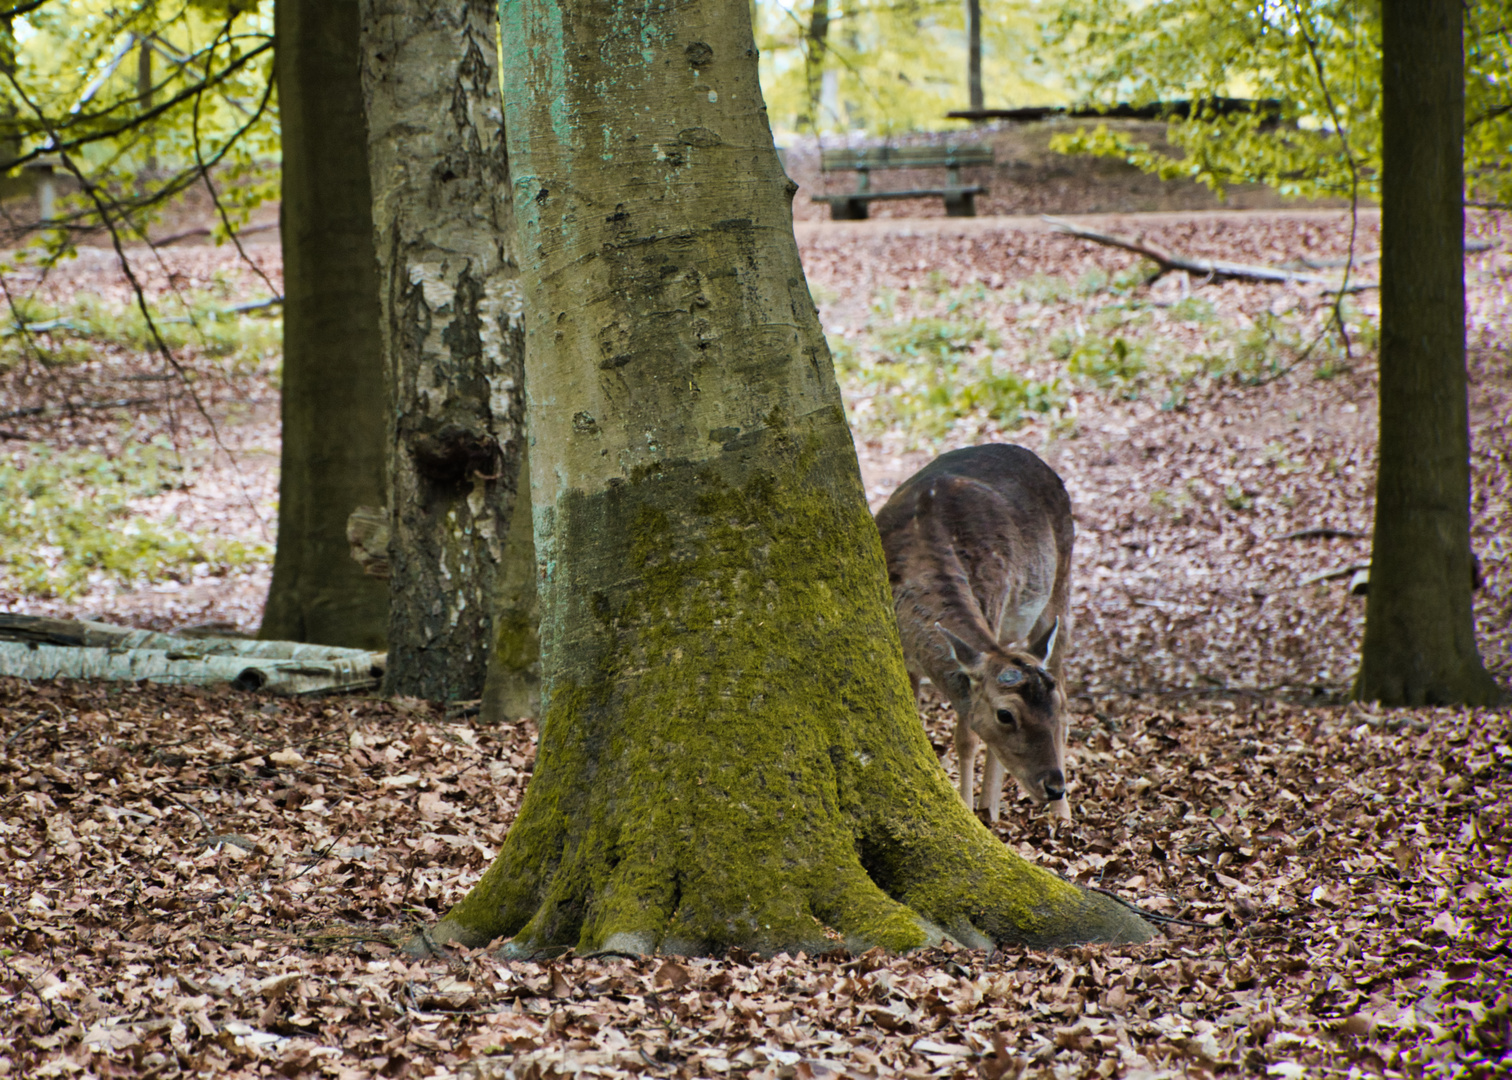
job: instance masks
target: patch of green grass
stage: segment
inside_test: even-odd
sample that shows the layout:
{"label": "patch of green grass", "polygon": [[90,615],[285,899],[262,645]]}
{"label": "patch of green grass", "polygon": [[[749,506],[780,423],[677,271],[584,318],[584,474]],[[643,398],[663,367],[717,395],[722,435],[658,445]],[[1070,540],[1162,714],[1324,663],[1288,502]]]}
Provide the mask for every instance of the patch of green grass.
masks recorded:
{"label": "patch of green grass", "polygon": [[1167,310],[1168,317],[1174,321],[1207,325],[1217,320],[1216,306],[1208,300],[1195,296],[1188,296],[1172,304]]}
{"label": "patch of green grass", "polygon": [[1064,301],[1071,298],[1073,291],[1072,285],[1063,278],[1037,273],[1009,287],[1008,294],[1011,299],[1031,303],[1047,303]]}
{"label": "patch of green grass", "polygon": [[[876,329],[855,342],[839,341],[832,346],[839,376],[855,406],[852,421],[862,430],[900,430],[916,438],[937,439],[959,421],[975,414],[1007,428],[1017,427],[1029,413],[1051,413],[1064,407],[1069,398],[1059,381],[1042,382],[1005,371],[994,371],[992,352],[998,340],[980,319],[927,317]],[[980,298],[961,297],[963,307]]]}
{"label": "patch of green grass", "polygon": [[875,334],[878,349],[890,357],[907,360],[920,359],[944,360],[955,354],[965,352],[979,346],[990,348],[997,346],[997,336],[988,331],[982,321],[975,319],[959,320],[935,317],[912,319],[904,324],[886,327]]}
{"label": "patch of green grass", "polygon": [[[0,371],[29,356],[48,366],[60,366],[97,359],[102,348],[113,347],[144,353],[156,351],[156,341],[136,304],[111,303],[91,294],[78,294],[65,306],[56,308],[18,298],[16,308],[0,316]],[[277,307],[250,312],[227,312],[228,303],[213,293],[186,295],[187,304],[168,303],[153,312],[153,320],[165,343],[176,352],[187,350],[220,359],[229,374],[243,374],[282,354],[282,314]]]}
{"label": "patch of green grass", "polygon": [[44,451],[22,461],[0,460],[0,575],[13,587],[29,595],[70,598],[102,578],[125,586],[220,575],[238,567],[271,559],[269,545],[196,537],[179,530],[172,519],[160,524],[143,519],[133,502],[183,486],[184,474],[173,449],[163,441],[130,444],[114,457],[90,450]]}
{"label": "patch of green grass", "polygon": [[1113,387],[1123,388],[1126,393],[1134,392],[1147,364],[1144,345],[1137,339],[1128,339],[1121,335],[1110,337],[1087,335],[1078,340],[1068,336],[1052,349],[1059,349],[1070,374],[1104,388]]}

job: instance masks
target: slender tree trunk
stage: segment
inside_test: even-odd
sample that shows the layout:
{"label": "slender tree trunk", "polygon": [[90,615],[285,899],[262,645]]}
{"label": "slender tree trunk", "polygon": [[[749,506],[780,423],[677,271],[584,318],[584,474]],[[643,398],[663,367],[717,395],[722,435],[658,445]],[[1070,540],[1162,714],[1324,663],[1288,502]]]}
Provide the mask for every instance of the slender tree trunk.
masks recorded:
{"label": "slender tree trunk", "polygon": [[[141,35],[138,46],[138,67],[137,71],[138,105],[141,112],[146,113],[154,107],[152,48],[150,38]],[[149,177],[157,172],[157,161],[155,151],[155,143],[150,127],[145,135],[146,147],[144,158],[144,171]]]}
{"label": "slender tree trunk", "polygon": [[813,0],[807,32],[804,57],[806,86],[810,125],[813,131],[819,131],[825,122],[822,113],[824,94],[823,78],[827,57],[827,39],[830,21],[828,0]]}
{"label": "slender tree trunk", "polygon": [[388,450],[391,521],[388,692],[441,701],[481,697],[493,641],[496,579],[508,539],[522,440],[523,331],[501,107],[495,67],[497,21],[489,4],[455,0],[362,0],[363,75],[374,191],[373,233],[378,254],[384,354],[390,395]]}
{"label": "slender tree trunk", "polygon": [[973,110],[981,110],[985,107],[982,78],[981,0],[965,0],[966,31],[967,43],[967,73],[969,108]]}
{"label": "slender tree trunk", "polygon": [[[17,111],[7,94],[0,98],[0,170],[8,170],[9,165],[20,155],[20,139],[17,122]],[[16,42],[14,37],[13,16],[0,14],[0,80],[16,75]]]}
{"label": "slender tree trunk", "polygon": [[379,334],[378,283],[372,238],[370,185],[358,61],[358,0],[280,0],[275,9],[282,146],[281,226],[285,278],[282,437],[278,545],[261,637],[381,649],[386,636],[388,586],[364,573],[350,557],[346,533],[347,516],[357,505],[382,505],[385,496],[384,435],[386,409]]}
{"label": "slender tree trunk", "polygon": [[1398,705],[1492,703],[1500,693],[1483,666],[1475,641],[1471,586],[1469,438],[1465,349],[1463,266],[1463,51],[1460,4],[1386,0],[1383,5],[1382,339],[1380,353],[1379,471],[1366,630],[1356,696]]}
{"label": "slender tree trunk", "polygon": [[966,943],[1145,939],[1150,927],[1112,899],[1080,889],[1008,852],[961,803],[922,733],[904,668],[879,537],[868,511],[836,381],[793,238],[789,184],[772,149],[745,0],[696,0],[661,8],[615,0],[506,0],[502,7],[506,115],[527,294],[527,384],[544,664],[541,743],[532,784],[496,862],[430,937],[476,945],[507,935],[516,954],[561,948],[698,953],[733,945],[760,950],[922,946],[947,936]]}

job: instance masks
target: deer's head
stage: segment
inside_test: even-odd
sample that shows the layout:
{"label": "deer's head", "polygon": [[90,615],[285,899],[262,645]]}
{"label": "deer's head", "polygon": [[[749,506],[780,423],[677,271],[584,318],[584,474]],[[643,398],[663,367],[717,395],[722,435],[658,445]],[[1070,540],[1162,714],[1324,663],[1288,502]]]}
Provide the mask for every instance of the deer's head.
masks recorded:
{"label": "deer's head", "polygon": [[1053,649],[1060,624],[1057,619],[1045,633],[1022,648],[975,647],[939,626],[957,666],[956,676],[968,683],[966,721],[977,736],[984,740],[1037,805],[1054,804],[1055,815],[1064,819],[1071,817],[1066,796],[1065,755],[1067,728],[1064,691],[1045,667]]}

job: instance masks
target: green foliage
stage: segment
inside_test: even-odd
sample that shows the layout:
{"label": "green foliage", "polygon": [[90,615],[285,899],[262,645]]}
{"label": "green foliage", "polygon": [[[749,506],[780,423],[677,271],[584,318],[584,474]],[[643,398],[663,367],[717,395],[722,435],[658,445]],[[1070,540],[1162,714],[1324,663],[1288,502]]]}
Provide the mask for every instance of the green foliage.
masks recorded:
{"label": "green foliage", "polygon": [[1065,352],[1064,358],[1069,374],[1086,379],[1101,387],[1120,386],[1133,387],[1147,366],[1142,345],[1137,340],[1132,343],[1120,334],[1110,339],[1103,337],[1086,337],[1074,345],[1064,341],[1060,343]]}
{"label": "green foliage", "polygon": [[[863,130],[882,134],[962,125],[944,118],[947,111],[967,108],[964,6],[957,0],[863,0],[843,7],[834,0],[819,0],[830,17],[822,44],[810,39],[815,0],[795,4],[764,2],[755,5],[757,38],[761,56],[763,92],[778,132]],[[984,95],[990,105],[1055,103],[1066,99],[1055,73],[1033,54],[1046,8],[1032,0],[1008,0],[984,8],[982,31]]]}
{"label": "green foliage", "polygon": [[[1164,177],[1189,176],[1219,191],[1237,182],[1263,182],[1295,197],[1351,196],[1357,180],[1361,196],[1378,197],[1380,158],[1380,14],[1378,0],[1285,0],[1237,4],[1222,0],[1065,0],[1048,36],[1070,70],[1082,73],[1075,88],[1080,98],[1111,104],[1240,97],[1278,101],[1279,119],[1256,113],[1222,116],[1201,108],[1190,118],[1171,121],[1169,140],[1183,155],[1174,159],[1101,127],[1059,135],[1052,145],[1060,151],[1117,157]],[[1511,0],[1466,4],[1466,185],[1477,197],[1505,202],[1512,193],[1512,173],[1505,168],[1508,145],[1512,145]]]}
{"label": "green foliage", "polygon": [[[154,350],[153,338],[137,306],[108,302],[95,295],[80,293],[62,307],[51,307],[17,297],[10,320],[0,326],[0,372],[27,357],[51,367],[99,359],[102,352],[113,347],[143,353]],[[278,361],[281,356],[282,320],[274,308],[250,312],[227,311],[220,297],[212,293],[184,295],[177,314],[160,313],[153,318],[166,342],[173,350],[190,349],[221,361],[222,374],[241,375]]]}
{"label": "green foliage", "polygon": [[0,461],[0,577],[9,586],[29,595],[70,597],[102,579],[129,585],[221,575],[236,567],[268,560],[272,552],[266,545],[196,538],[178,529],[172,518],[158,525],[142,515],[136,502],[185,485],[184,470],[171,446],[164,441],[127,444],[119,454],[109,456],[90,450],[55,452],[44,450],[26,459]]}
{"label": "green foliage", "polygon": [[44,247],[54,257],[69,253],[75,230],[110,223],[129,237],[142,236],[162,200],[202,180],[205,168],[215,167],[220,239],[258,204],[276,194],[276,175],[266,167],[278,158],[278,124],[272,102],[272,0],[193,0],[181,6],[148,0],[122,5],[105,0],[48,3],[12,21],[13,37],[0,33],[0,50],[14,66],[14,78],[0,83],[0,157],[15,167],[40,158],[52,162],[57,173],[83,178],[88,191],[66,198],[53,222],[19,227],[22,234],[40,228]]}

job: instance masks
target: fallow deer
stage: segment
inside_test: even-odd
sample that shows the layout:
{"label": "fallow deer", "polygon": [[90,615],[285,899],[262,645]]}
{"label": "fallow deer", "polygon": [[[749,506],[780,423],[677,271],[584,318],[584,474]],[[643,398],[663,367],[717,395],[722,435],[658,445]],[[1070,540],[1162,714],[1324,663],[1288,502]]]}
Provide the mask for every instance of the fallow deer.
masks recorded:
{"label": "fallow deer", "polygon": [[1017,445],[984,445],[945,453],[903,483],[876,516],[887,560],[906,663],[917,699],[920,678],[927,678],[947,695],[956,713],[955,744],[960,765],[960,794],[970,807],[980,743],[988,747],[980,802],[993,822],[999,819],[1004,768],[1038,805],[1051,804],[1056,817],[1070,819],[1065,776],[1067,724],[1062,665],[1072,631],[1069,608],[1074,527],[1070,499],[1059,476],[1034,453]]}

